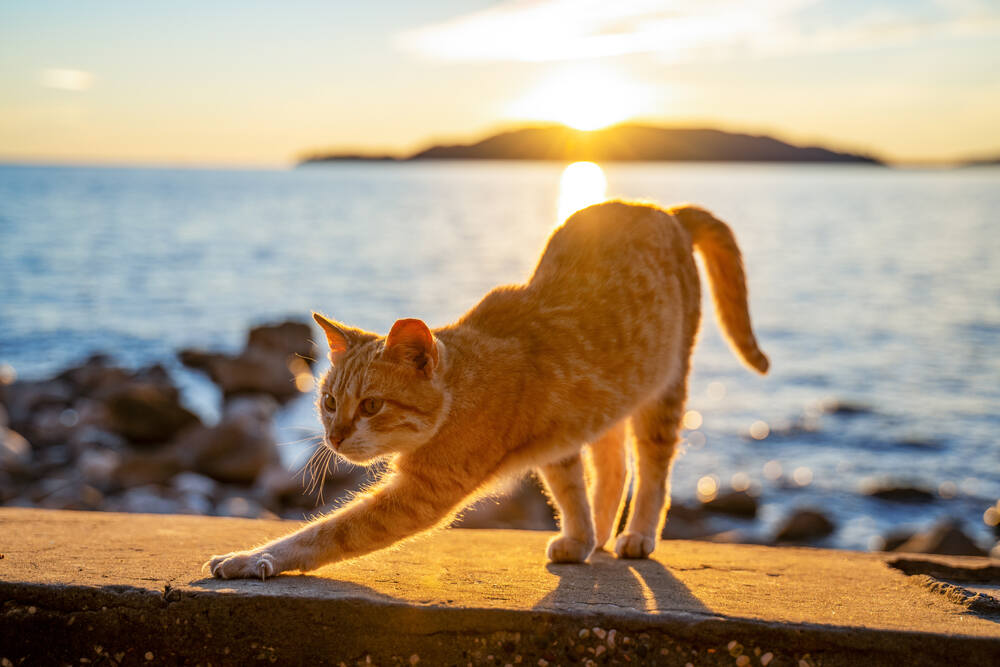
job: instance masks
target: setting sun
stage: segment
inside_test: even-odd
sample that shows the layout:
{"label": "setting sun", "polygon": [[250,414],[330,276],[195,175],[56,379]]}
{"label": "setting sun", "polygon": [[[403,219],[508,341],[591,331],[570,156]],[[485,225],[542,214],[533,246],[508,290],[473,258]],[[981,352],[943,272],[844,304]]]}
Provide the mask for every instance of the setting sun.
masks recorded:
{"label": "setting sun", "polygon": [[627,120],[641,113],[647,94],[643,87],[609,67],[590,64],[562,71],[549,77],[510,107],[509,114],[518,119],[552,121],[564,124],[579,130],[595,130]]}
{"label": "setting sun", "polygon": [[560,182],[558,205],[558,219],[560,223],[573,213],[580,209],[602,201],[606,198],[607,182],[605,175],[601,167],[592,162],[576,162],[567,166],[563,172]]}

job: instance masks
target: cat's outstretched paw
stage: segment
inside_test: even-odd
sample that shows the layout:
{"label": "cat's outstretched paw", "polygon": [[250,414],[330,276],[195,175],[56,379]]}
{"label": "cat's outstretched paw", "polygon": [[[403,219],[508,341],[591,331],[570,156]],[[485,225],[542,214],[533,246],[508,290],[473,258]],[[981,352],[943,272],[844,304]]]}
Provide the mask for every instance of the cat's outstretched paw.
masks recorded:
{"label": "cat's outstretched paw", "polygon": [[587,541],[583,541],[564,535],[559,535],[551,540],[548,545],[547,552],[547,556],[550,561],[554,563],[580,563],[586,561],[593,551],[595,544],[593,540]]}
{"label": "cat's outstretched paw", "polygon": [[214,577],[223,579],[244,578],[259,578],[264,581],[268,577],[276,575],[279,571],[275,564],[274,558],[270,553],[250,551],[246,552],[234,552],[225,555],[215,556],[205,564]]}
{"label": "cat's outstretched paw", "polygon": [[619,558],[631,558],[635,559],[646,558],[654,551],[656,544],[655,539],[637,532],[625,531],[618,538],[615,547],[615,552]]}

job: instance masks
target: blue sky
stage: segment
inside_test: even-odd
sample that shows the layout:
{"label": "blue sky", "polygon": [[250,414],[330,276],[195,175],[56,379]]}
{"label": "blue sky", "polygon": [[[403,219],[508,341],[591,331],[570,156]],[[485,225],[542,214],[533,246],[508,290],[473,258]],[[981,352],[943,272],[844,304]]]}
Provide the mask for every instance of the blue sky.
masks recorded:
{"label": "blue sky", "polygon": [[768,132],[786,139],[870,151],[898,161],[945,160],[1000,150],[1000,3],[975,0],[858,1],[780,0],[659,0],[561,0],[376,2],[15,2],[0,0],[0,159],[36,161],[261,164],[287,164],[301,152],[324,146],[405,153],[435,139],[465,139],[523,121],[555,121],[587,126],[632,119],[658,123]]}

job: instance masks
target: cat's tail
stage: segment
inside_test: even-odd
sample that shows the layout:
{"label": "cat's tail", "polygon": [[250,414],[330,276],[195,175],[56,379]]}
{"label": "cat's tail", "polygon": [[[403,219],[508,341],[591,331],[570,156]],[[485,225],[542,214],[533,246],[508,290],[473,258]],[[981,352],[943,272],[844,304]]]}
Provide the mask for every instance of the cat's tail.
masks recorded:
{"label": "cat's tail", "polygon": [[672,215],[689,231],[695,248],[702,256],[707,270],[715,305],[716,314],[722,329],[730,344],[746,364],[760,373],[766,373],[769,367],[769,360],[760,350],[751,325],[747,302],[746,280],[741,253],[729,226],[704,209],[690,205],[682,205],[666,210]]}

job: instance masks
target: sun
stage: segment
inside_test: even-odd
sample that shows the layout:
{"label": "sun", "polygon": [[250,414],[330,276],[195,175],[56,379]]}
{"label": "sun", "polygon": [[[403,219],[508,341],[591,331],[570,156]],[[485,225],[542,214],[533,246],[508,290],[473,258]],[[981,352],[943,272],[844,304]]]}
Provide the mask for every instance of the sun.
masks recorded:
{"label": "sun", "polygon": [[589,131],[603,128],[624,121],[641,113],[647,96],[643,87],[630,79],[620,71],[598,64],[586,64],[554,73],[511,105],[508,114],[518,119],[554,121],[581,130]]}

